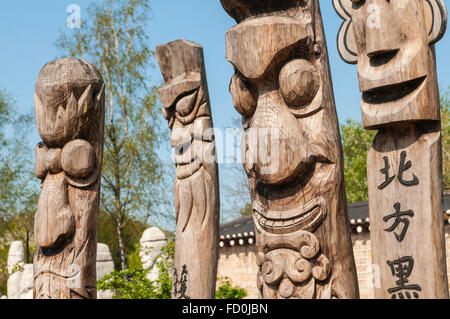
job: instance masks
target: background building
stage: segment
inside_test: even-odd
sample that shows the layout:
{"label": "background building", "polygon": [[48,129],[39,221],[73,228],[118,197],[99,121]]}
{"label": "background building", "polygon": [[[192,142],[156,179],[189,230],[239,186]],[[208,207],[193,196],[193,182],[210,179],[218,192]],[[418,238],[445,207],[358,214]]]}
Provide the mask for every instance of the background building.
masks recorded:
{"label": "background building", "polygon": [[[226,277],[230,279],[232,284],[244,288],[248,293],[248,298],[258,298],[258,291],[256,287],[256,280],[258,268],[256,264],[254,223],[251,216],[247,216],[221,226],[220,252],[218,270],[218,278],[222,278]],[[350,222],[351,234],[354,254],[358,276],[361,299],[374,299],[372,268],[371,248],[370,239],[370,224],[368,202],[357,203],[349,204],[348,211]],[[444,198],[445,238],[446,242],[447,268],[448,279],[450,276],[450,192],[445,192]]]}

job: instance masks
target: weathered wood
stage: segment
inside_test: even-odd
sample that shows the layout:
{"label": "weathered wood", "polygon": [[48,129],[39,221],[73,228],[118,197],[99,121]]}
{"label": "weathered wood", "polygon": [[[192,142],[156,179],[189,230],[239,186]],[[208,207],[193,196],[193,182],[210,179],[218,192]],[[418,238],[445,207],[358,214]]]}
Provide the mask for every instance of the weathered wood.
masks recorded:
{"label": "weathered wood", "polygon": [[100,174],[102,165],[104,120],[104,86],[102,77],[96,67],[86,61],[78,59],[63,59],[50,62],[41,70],[36,84],[35,105],[36,124],[43,142],[39,143],[36,149],[36,176],[42,180],[41,191],[35,218],[35,241],[37,246],[34,261],[34,299],[96,299],[96,280],[97,221],[98,217],[100,189]]}
{"label": "weathered wood", "polygon": [[[410,296],[422,298],[444,298],[448,292],[446,276],[445,243],[441,231],[444,221],[442,211],[441,137],[439,123],[418,129],[415,124],[380,130],[369,152],[368,161],[372,166],[368,171],[368,176],[370,203],[371,236],[373,263],[380,266],[381,278],[381,287],[375,287],[375,297],[380,298],[390,298],[395,295],[398,299],[400,293],[410,292]],[[406,257],[403,267],[411,264],[412,269],[407,285],[418,285],[414,289],[390,293],[391,289],[400,286],[395,282],[400,279],[397,275],[392,275],[392,268],[388,263]],[[379,172],[386,168],[389,163],[389,169],[385,171],[387,175]]]}
{"label": "weathered wood", "polygon": [[257,282],[261,298],[359,298],[356,271],[350,237],[343,173],[343,163],[339,129],[330,74],[327,49],[319,5],[319,1],[279,1],[221,0],[223,7],[239,24],[228,31],[226,36],[227,58],[233,65],[236,71],[231,81],[230,89],[236,109],[243,117],[244,133],[242,146],[244,165],[248,178],[253,207],[253,215],[256,227],[256,250],[259,269]]}
{"label": "weathered wood", "polygon": [[156,47],[156,56],[166,84],[159,92],[163,107],[163,112],[172,130],[170,142],[175,151],[176,176],[175,183],[176,232],[174,273],[172,297],[176,299],[192,298],[197,299],[214,299],[217,273],[219,233],[219,186],[213,127],[203,54],[203,48],[198,44],[184,40],[178,40]]}
{"label": "weathered wood", "polygon": [[442,203],[442,166],[439,93],[437,83],[434,44],[444,35],[448,15],[443,0],[364,1],[348,0],[333,0],[336,10],[345,21],[338,35],[338,48],[343,59],[350,63],[357,63],[360,88],[362,95],[362,110],[363,126],[367,129],[380,129],[370,150],[367,161],[372,255],[374,264],[378,266],[381,286],[375,288],[375,298],[448,298]]}

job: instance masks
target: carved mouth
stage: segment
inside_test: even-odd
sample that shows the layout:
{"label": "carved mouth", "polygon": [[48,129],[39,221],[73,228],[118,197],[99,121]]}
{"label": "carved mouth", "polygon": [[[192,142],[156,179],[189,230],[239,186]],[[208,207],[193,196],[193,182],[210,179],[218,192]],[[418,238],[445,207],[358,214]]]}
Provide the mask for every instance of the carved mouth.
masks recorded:
{"label": "carved mouth", "polygon": [[268,232],[277,234],[282,233],[288,233],[296,231],[300,229],[311,232],[314,232],[316,229],[326,217],[326,207],[323,199],[318,197],[305,204],[290,210],[284,211],[264,210],[262,205],[256,200],[253,206],[255,225],[259,226]]}
{"label": "carved mouth", "polygon": [[182,180],[194,175],[197,171],[199,171],[202,166],[202,163],[198,162],[199,163],[195,162],[194,163],[184,164],[177,164],[176,171],[176,177],[180,180]]}
{"label": "carved mouth", "polygon": [[[253,214],[256,227],[270,233],[279,234],[283,234],[295,232],[301,229],[306,231],[313,232],[320,226],[327,215],[327,204],[324,196],[327,191],[328,180],[331,178],[334,171],[334,166],[328,159],[322,158],[313,165],[309,166],[309,169],[298,174],[290,183],[286,183],[282,185],[270,185],[256,182],[255,189],[255,198],[253,201]],[[252,184],[249,179],[250,186]]]}
{"label": "carved mouth", "polygon": [[423,87],[425,83],[426,76],[397,84],[389,85],[377,88],[364,92],[362,96],[365,103],[370,104],[380,104],[398,101],[402,99]]}

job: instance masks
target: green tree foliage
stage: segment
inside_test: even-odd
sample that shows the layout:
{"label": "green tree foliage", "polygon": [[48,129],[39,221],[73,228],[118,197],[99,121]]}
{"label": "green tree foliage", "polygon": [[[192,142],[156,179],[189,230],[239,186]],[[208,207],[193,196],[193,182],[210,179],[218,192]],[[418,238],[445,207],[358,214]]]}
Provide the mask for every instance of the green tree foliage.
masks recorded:
{"label": "green tree foliage", "polygon": [[[115,271],[98,281],[97,285],[99,290],[111,290],[113,293],[113,299],[171,299],[172,283],[171,275],[173,267],[174,253],[175,245],[174,240],[170,237],[166,246],[162,248],[160,256],[157,261],[156,266],[159,270],[158,280],[152,281],[147,278],[149,271],[142,269],[142,265],[140,261],[136,261],[136,255],[139,250],[139,246],[136,246],[136,252],[129,255],[129,269],[123,270]],[[221,285],[217,288],[216,299],[241,299],[247,296],[247,292],[244,289],[237,286],[233,287],[229,279],[220,280]]]}
{"label": "green tree foliage", "polygon": [[[37,201],[39,188],[39,184],[34,175],[33,157],[29,155],[34,152],[29,146],[28,134],[30,133],[31,116],[19,114],[16,110],[17,108],[11,95],[0,89],[0,156],[1,160],[0,165],[0,274],[0,294],[6,294],[6,285],[7,273],[6,268],[8,251],[10,242],[17,240],[25,241],[27,232],[33,230],[34,218],[34,211]],[[37,183],[31,183],[34,179]]]}
{"label": "green tree foliage", "polygon": [[[100,243],[104,243],[109,246],[114,263],[116,269],[121,269],[121,262],[119,242],[117,239],[116,223],[110,216],[108,213],[101,209],[100,208],[98,223],[98,236],[97,241]],[[129,262],[133,263],[137,260],[135,258],[131,261],[129,259],[136,255],[136,247],[139,247],[139,241],[142,234],[150,226],[143,221],[130,218],[122,229],[122,234],[127,255],[127,263],[131,268],[132,266]]]}
{"label": "green tree foliage", "polygon": [[[142,269],[142,265],[138,262],[133,263],[129,261],[129,268],[125,270],[115,271],[98,281],[98,290],[111,290],[113,293],[113,299],[170,299],[172,283],[170,275],[173,266],[174,252],[174,241],[170,238],[167,245],[163,247],[161,255],[156,265],[159,270],[158,280],[152,281],[147,278],[149,271]],[[136,251],[139,251],[139,247],[136,247]],[[135,256],[130,259],[134,260]]]}
{"label": "green tree foliage", "polygon": [[216,293],[216,299],[241,299],[246,298],[247,294],[246,290],[240,287],[236,286],[233,287],[229,278],[223,278],[225,279],[221,280],[221,285],[217,288]]}
{"label": "green tree foliage", "polygon": [[148,271],[141,269],[136,269],[128,268],[124,270],[115,271],[110,274],[105,276],[102,280],[98,281],[97,285],[99,290],[104,290],[108,289],[114,292],[113,299],[157,299],[157,289],[154,283],[146,277],[148,273]]}
{"label": "green tree foliage", "polygon": [[126,257],[133,245],[126,245],[126,225],[134,220],[147,221],[148,217],[160,211],[160,205],[163,201],[161,187],[163,174],[156,150],[159,145],[162,132],[159,126],[156,89],[150,82],[149,70],[153,65],[151,60],[155,54],[149,49],[149,39],[146,26],[149,19],[149,0],[102,0],[93,2],[89,8],[81,30],[62,33],[56,44],[66,57],[83,57],[98,66],[106,84],[106,104],[105,147],[102,176],[102,189],[101,208],[114,222],[120,255],[120,269],[126,269]]}
{"label": "green tree foliage", "polygon": [[351,120],[347,120],[345,125],[341,125],[342,142],[344,157],[344,170],[347,195],[347,200],[350,202],[368,201],[367,170],[366,160],[369,149],[376,134],[376,131],[364,130],[361,124]]}
{"label": "green tree foliage", "polygon": [[246,204],[245,207],[243,207],[240,211],[240,215],[241,217],[250,216],[252,215],[252,204],[248,203],[250,204]]}
{"label": "green tree foliage", "polygon": [[[349,120],[345,124],[341,126],[343,150],[344,154],[344,168],[347,196],[348,202],[368,201],[367,176],[367,167],[366,160],[369,149],[376,135],[376,131],[363,130],[361,123]],[[449,90],[441,96],[442,141],[443,169],[443,184],[445,189],[450,189],[450,103]]]}

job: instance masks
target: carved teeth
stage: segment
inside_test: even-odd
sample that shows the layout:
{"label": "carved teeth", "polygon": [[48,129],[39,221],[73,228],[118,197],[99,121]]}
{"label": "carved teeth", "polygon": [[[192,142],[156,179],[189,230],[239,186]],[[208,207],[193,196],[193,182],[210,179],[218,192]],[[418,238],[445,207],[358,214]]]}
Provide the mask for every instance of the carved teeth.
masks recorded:
{"label": "carved teeth", "polygon": [[323,209],[319,206],[315,206],[313,209],[292,219],[284,219],[280,218],[276,219],[271,219],[264,216],[256,209],[254,209],[254,214],[257,224],[259,225],[267,231],[275,233],[283,232],[293,230],[301,229],[305,230],[312,231],[318,226],[323,219],[325,215],[322,211]]}

